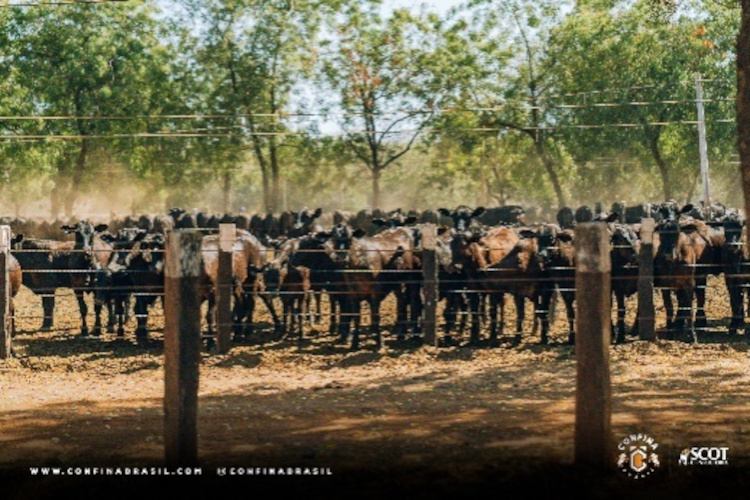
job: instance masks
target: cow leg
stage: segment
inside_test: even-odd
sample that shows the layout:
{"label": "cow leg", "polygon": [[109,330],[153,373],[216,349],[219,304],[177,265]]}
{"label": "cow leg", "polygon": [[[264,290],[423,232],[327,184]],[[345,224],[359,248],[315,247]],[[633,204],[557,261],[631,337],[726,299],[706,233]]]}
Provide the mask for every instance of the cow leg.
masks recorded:
{"label": "cow leg", "polygon": [[216,297],[214,293],[210,293],[207,298],[208,304],[206,315],[207,331],[207,335],[209,338],[208,345],[209,349],[213,344],[212,339],[215,334],[216,308]]}
{"label": "cow leg", "polygon": [[477,292],[469,292],[469,313],[471,317],[470,334],[470,345],[475,346],[479,344],[480,321],[480,314],[481,298]]}
{"label": "cow leg", "polygon": [[121,297],[118,297],[113,301],[114,305],[114,314],[117,319],[117,337],[120,338],[124,337],[124,319],[126,303],[125,298]]}
{"label": "cow leg", "polygon": [[76,291],[75,293],[78,304],[81,321],[81,329],[80,336],[88,336],[89,332],[87,322],[88,307],[85,301],[84,294],[81,290],[81,292]]}
{"label": "cow leg", "polygon": [[94,305],[94,311],[95,323],[92,332],[93,336],[101,336],[102,325],[101,316],[103,305],[100,301],[95,300]]}
{"label": "cow leg", "polygon": [[565,304],[567,320],[568,320],[569,333],[568,336],[568,345],[575,345],[575,318],[574,295],[573,291],[563,291],[561,293],[563,300]]}
{"label": "cow leg", "polygon": [[666,289],[662,289],[661,293],[666,315],[666,327],[668,332],[672,333],[675,328],[675,321],[674,308],[672,300],[672,295],[670,290]]}
{"label": "cow leg", "polygon": [[684,334],[687,327],[690,330],[694,338],[694,324],[692,314],[693,291],[689,289],[682,289],[677,291],[677,298],[678,308],[676,316],[677,318],[675,326],[679,334]]}
{"label": "cow leg", "polygon": [[616,343],[619,344],[625,343],[625,315],[626,311],[625,302],[625,293],[618,289],[615,293],[617,312]]}
{"label": "cow leg", "polygon": [[[245,294],[243,310],[244,315],[242,319],[240,328],[244,337],[254,334],[255,330],[254,315],[256,304],[256,295],[252,293]],[[261,293],[261,298],[269,310],[273,311],[274,331],[278,334],[280,327],[280,322],[272,303],[272,299]]]}
{"label": "cow leg", "polygon": [[337,300],[339,307],[338,337],[337,340],[338,343],[346,343],[347,340],[352,330],[352,326],[355,322],[354,319],[354,315],[357,305],[356,301],[348,296],[342,295]]}
{"label": "cow leg", "polygon": [[[273,304],[273,298],[264,293],[260,294],[261,299],[264,303],[271,314],[274,325],[274,332],[277,334],[283,334],[283,328],[278,314]],[[247,294],[252,297],[252,302],[248,301],[249,309],[248,314],[251,314],[250,310],[254,311],[255,301],[253,294]],[[252,325],[252,316],[248,316],[248,322]]]}
{"label": "cow leg", "polygon": [[115,329],[117,322],[117,314],[115,310],[115,302],[112,298],[108,298],[106,301],[107,310],[108,314],[108,319],[106,329],[107,333],[115,333]]}
{"label": "cow leg", "polygon": [[443,313],[444,323],[443,328],[446,344],[452,344],[452,336],[453,329],[456,323],[456,314],[459,307],[460,294],[448,293],[445,298],[445,305]]}
{"label": "cow leg", "polygon": [[489,294],[490,314],[490,346],[495,348],[498,344],[498,330],[500,330],[501,335],[504,325],[504,321],[501,321],[498,329],[498,313],[504,317],[504,304],[505,294],[501,292]]}
{"label": "cow leg", "polygon": [[707,276],[700,276],[696,278],[696,285],[694,293],[695,294],[696,302],[695,327],[698,328],[707,328],[707,319],[705,311],[705,305],[707,281]]}
{"label": "cow leg", "polygon": [[383,347],[381,327],[380,306],[381,298],[370,299],[369,301],[371,313],[371,332],[375,337],[376,349],[379,350]]}
{"label": "cow leg", "polygon": [[307,292],[302,292],[295,300],[294,306],[298,317],[297,326],[297,330],[299,341],[303,340],[304,323],[304,318],[310,314],[310,308],[312,296]]}
{"label": "cow leg", "polygon": [[42,331],[50,331],[53,326],[54,311],[55,303],[55,296],[53,291],[53,295],[43,295],[42,298],[43,316],[44,314],[42,325],[40,329]]}
{"label": "cow leg", "polygon": [[148,313],[148,304],[147,297],[137,296],[135,302],[134,310],[136,317],[137,324],[136,331],[136,338],[139,343],[142,343],[148,340],[148,331],[147,327]]}
{"label": "cow leg", "polygon": [[523,324],[525,317],[525,297],[519,293],[515,293],[514,296],[514,300],[516,311],[516,326],[514,340],[514,345],[518,345],[521,343],[523,331]]}
{"label": "cow leg", "polygon": [[728,331],[730,335],[735,335],[738,329],[742,328],[744,322],[743,299],[743,294],[742,290],[739,286],[738,280],[734,277],[725,275],[725,282],[730,300],[731,315],[732,314]]}
{"label": "cow leg", "polygon": [[231,318],[232,316],[232,323],[233,341],[239,341],[244,334],[244,319],[246,316],[246,312],[247,300],[244,292],[239,292],[235,291]]}
{"label": "cow leg", "polygon": [[329,335],[335,335],[338,330],[338,326],[340,322],[341,304],[338,298],[333,295],[329,293],[328,295],[329,299]]}
{"label": "cow leg", "polygon": [[393,291],[396,299],[397,308],[396,322],[394,326],[394,332],[396,335],[398,343],[404,341],[407,328],[407,319],[408,313],[407,311],[408,307],[406,294],[400,286]]}
{"label": "cow leg", "polygon": [[549,313],[553,292],[546,289],[535,296],[535,314],[541,330],[540,337],[540,344],[544,345],[548,344],[549,320]]}

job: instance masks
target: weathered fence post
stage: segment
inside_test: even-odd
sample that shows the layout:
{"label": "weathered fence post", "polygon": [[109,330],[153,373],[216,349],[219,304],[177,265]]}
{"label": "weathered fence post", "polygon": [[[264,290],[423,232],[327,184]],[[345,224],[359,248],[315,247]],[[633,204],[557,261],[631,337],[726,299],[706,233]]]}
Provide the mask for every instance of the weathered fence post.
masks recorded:
{"label": "weathered fence post", "polygon": [[0,358],[7,359],[12,356],[12,330],[10,326],[12,319],[10,313],[10,302],[12,299],[11,294],[9,273],[10,253],[11,230],[10,226],[4,225],[0,227],[0,338],[2,338],[2,346],[0,350]]}
{"label": "weathered fence post", "polygon": [[229,352],[231,347],[232,319],[233,253],[233,249],[236,237],[236,226],[232,223],[220,223],[217,290],[217,352],[222,355]]}
{"label": "weathered fence post", "polygon": [[201,345],[201,326],[199,284],[202,263],[201,252],[202,235],[197,230],[176,230],[167,233],[165,263],[165,294],[164,299],[165,321],[164,340],[165,362],[165,434],[166,462],[171,465],[193,465],[197,460],[197,413],[199,370]]}
{"label": "weathered fence post", "polygon": [[423,327],[424,341],[425,345],[437,346],[438,338],[436,333],[437,325],[437,311],[438,291],[437,264],[435,251],[436,243],[436,225],[432,223],[426,223],[422,229],[422,264],[424,297],[423,320]]}
{"label": "weathered fence post", "polygon": [[598,223],[585,223],[576,226],[574,239],[576,266],[575,280],[576,294],[576,323],[575,354],[577,361],[577,377],[575,423],[575,464],[605,469],[614,465],[611,429],[611,389],[609,359],[609,347],[611,340],[611,275],[610,240],[606,225]]}
{"label": "weathered fence post", "polygon": [[640,236],[641,243],[638,267],[639,274],[638,279],[637,322],[638,330],[640,339],[652,341],[656,339],[655,326],[654,287],[653,238],[655,226],[655,221],[651,218],[644,218],[641,223]]}

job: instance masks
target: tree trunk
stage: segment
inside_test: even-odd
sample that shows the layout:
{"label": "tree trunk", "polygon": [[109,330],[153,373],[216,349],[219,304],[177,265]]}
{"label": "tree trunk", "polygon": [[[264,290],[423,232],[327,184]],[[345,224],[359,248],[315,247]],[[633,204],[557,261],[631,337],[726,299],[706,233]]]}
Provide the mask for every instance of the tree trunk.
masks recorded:
{"label": "tree trunk", "polygon": [[534,141],[535,148],[543,164],[552,184],[557,200],[559,208],[566,207],[566,201],[557,172],[555,168],[555,164],[551,157],[547,153],[544,143],[544,139],[538,134]]}
{"label": "tree trunk", "polygon": [[742,181],[745,210],[745,217],[750,216],[750,0],[741,0],[741,22],[739,34],[737,38],[736,54],[737,58],[737,96],[736,100],[738,148]]}
{"label": "tree trunk", "polygon": [[57,184],[51,189],[50,194],[50,214],[51,220],[57,220],[59,216],[61,207],[60,206],[60,190]]}
{"label": "tree trunk", "polygon": [[280,169],[279,164],[277,146],[275,137],[271,136],[269,140],[270,176],[271,176],[270,203],[274,212],[278,212],[281,211],[281,205]]}
{"label": "tree trunk", "polygon": [[65,216],[69,218],[73,216],[75,203],[79,194],[79,188],[82,186],[85,173],[90,141],[87,139],[83,139],[76,159],[75,166],[68,188],[63,201]]}
{"label": "tree trunk", "polygon": [[231,212],[232,196],[231,198],[232,177],[230,171],[225,171],[223,178],[223,189],[222,187],[223,195],[223,210],[225,214]]}
{"label": "tree trunk", "polygon": [[378,168],[374,168],[372,171],[372,204],[371,209],[374,210],[380,207],[380,182],[382,171]]}
{"label": "tree trunk", "polygon": [[652,135],[647,132],[648,138],[648,145],[658,169],[662,183],[662,185],[664,200],[667,201],[673,198],[672,187],[668,166],[661,154],[658,143],[659,138],[659,134]]}

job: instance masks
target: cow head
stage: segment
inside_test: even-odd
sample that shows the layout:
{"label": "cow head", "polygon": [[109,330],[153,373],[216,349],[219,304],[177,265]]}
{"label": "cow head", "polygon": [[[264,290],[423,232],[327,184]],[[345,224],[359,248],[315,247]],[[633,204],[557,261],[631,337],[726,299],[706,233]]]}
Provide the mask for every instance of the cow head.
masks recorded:
{"label": "cow head", "polygon": [[474,209],[464,205],[462,205],[453,210],[442,208],[438,208],[438,213],[452,219],[456,231],[461,232],[468,230],[472,220],[482,215],[487,210],[483,207],[478,207]]}
{"label": "cow head", "polygon": [[657,258],[663,259],[668,262],[674,262],[678,260],[680,254],[679,243],[681,230],[679,221],[674,218],[660,221],[656,228],[659,235],[659,246],[657,252]]}
{"label": "cow head", "polygon": [[105,231],[109,225],[105,224],[100,224],[95,226],[89,221],[84,219],[73,225],[64,225],[60,227],[66,234],[74,234],[75,238],[75,248],[83,251],[87,258],[90,258],[92,253],[92,245],[95,234]]}
{"label": "cow head", "polygon": [[298,230],[302,230],[310,228],[314,221],[322,215],[322,209],[318,208],[314,211],[305,208],[295,214],[295,221],[293,225],[293,229]]}
{"label": "cow head", "polygon": [[638,238],[635,232],[630,226],[619,224],[614,224],[611,228],[611,260],[613,267],[637,264],[638,260],[639,246]]}

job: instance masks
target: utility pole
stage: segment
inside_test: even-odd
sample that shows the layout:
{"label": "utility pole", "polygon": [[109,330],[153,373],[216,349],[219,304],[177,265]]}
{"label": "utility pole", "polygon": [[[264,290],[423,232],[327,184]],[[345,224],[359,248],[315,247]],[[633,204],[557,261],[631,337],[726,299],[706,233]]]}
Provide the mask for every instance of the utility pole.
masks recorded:
{"label": "utility pole", "polygon": [[706,135],[704,106],[703,105],[702,85],[701,74],[697,72],[696,77],[696,94],[697,116],[699,140],[700,168],[702,188],[702,197],[704,210],[710,208],[710,190],[708,166],[708,159]]}

